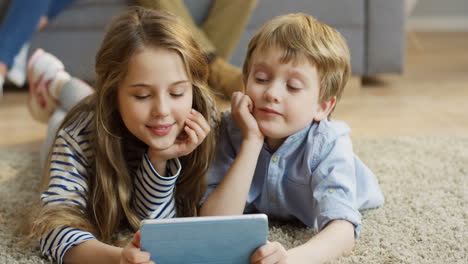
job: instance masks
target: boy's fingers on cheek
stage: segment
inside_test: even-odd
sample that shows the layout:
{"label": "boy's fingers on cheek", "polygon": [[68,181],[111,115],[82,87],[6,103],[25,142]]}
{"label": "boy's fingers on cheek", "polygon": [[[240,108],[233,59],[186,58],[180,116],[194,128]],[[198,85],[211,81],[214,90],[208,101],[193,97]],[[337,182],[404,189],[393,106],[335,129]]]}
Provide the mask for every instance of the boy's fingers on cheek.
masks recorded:
{"label": "boy's fingers on cheek", "polygon": [[234,92],[236,93],[233,93],[231,101],[231,105],[233,106],[237,105],[238,101],[239,101],[240,95],[238,92]]}
{"label": "boy's fingers on cheek", "polygon": [[249,105],[248,100],[248,98],[244,96],[241,100],[240,103],[241,106],[242,104],[242,107],[246,107],[248,110],[248,103]]}

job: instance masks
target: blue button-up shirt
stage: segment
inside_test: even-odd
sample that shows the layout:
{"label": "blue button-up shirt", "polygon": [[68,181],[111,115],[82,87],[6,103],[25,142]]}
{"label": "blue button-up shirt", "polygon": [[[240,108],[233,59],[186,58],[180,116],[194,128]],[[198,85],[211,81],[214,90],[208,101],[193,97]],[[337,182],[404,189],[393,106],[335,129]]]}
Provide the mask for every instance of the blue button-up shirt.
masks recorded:
{"label": "blue button-up shirt", "polygon": [[[354,153],[349,135],[350,129],[344,122],[324,120],[320,122],[315,122],[298,132],[288,137],[280,147],[274,152],[270,151],[266,144],[262,148],[246,202],[245,213],[258,212],[264,213],[274,218],[285,219],[298,219],[306,225],[322,230],[330,220],[343,219],[354,224],[356,238],[361,229],[361,216],[359,210],[380,206],[385,202],[376,178],[370,170]],[[214,161],[208,173],[208,189],[204,199],[216,188],[230,167],[240,150],[242,139],[241,132],[232,119],[230,113],[223,113],[221,129]]]}

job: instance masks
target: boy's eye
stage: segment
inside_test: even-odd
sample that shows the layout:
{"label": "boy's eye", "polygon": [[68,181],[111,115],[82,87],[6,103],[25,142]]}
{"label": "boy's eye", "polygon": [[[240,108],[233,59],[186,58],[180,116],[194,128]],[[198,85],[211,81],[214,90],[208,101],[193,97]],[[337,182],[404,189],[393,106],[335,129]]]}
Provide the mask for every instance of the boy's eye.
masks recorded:
{"label": "boy's eye", "polygon": [[288,89],[295,91],[298,91],[302,89],[300,88],[289,85],[287,85]]}
{"label": "boy's eye", "polygon": [[262,83],[267,82],[267,79],[266,79],[255,77],[255,81],[259,83]]}

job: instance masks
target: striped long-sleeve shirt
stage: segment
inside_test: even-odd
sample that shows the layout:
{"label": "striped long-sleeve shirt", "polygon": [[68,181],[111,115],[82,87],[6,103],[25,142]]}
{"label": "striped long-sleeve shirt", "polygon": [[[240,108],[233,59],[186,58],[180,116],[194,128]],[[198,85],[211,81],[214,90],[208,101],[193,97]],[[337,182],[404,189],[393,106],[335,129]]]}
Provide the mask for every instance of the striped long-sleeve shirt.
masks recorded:
{"label": "striped long-sleeve shirt", "polygon": [[[50,163],[50,180],[47,190],[41,194],[41,199],[44,206],[60,206],[74,204],[86,207],[87,203],[88,180],[91,162],[94,157],[91,151],[89,138],[90,132],[88,128],[93,119],[93,115],[87,114],[69,124],[59,131],[53,147]],[[168,175],[173,175],[166,177],[160,176],[153,167],[147,155],[144,154],[138,167],[134,173],[135,181],[135,193],[134,206],[140,218],[170,218],[176,215],[173,193],[176,181],[181,170],[181,163],[176,159],[170,160],[167,167]],[[91,233],[71,227],[64,227],[51,230],[40,239],[40,246],[42,254],[50,260],[55,262],[62,263],[62,258],[68,249],[90,239],[96,239]]]}

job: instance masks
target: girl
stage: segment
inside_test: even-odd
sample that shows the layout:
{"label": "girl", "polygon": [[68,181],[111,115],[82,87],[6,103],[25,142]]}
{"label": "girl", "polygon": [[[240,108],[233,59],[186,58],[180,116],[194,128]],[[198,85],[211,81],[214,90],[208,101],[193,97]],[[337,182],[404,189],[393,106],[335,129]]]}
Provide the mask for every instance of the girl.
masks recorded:
{"label": "girl", "polygon": [[[185,25],[174,16],[164,12],[133,8],[117,18],[111,25],[96,56],[96,90],[69,111],[59,128],[49,154],[46,169],[47,190],[40,196],[43,204],[33,223],[32,236],[39,237],[42,254],[48,258],[59,263],[150,263],[149,253],[139,250],[139,232],[124,249],[109,245],[119,227],[128,227],[135,231],[139,228],[140,221],[145,218],[165,218],[179,216],[193,216],[197,214],[197,206],[205,190],[204,176],[214,151],[214,141],[208,121],[214,109],[206,83],[208,71],[206,58]],[[68,101],[74,89],[82,89],[85,85],[63,72],[63,65],[55,58],[49,54],[39,51],[30,58],[28,73],[31,85],[30,108],[35,117],[49,116],[57,106],[65,106],[63,99],[68,92]]]}

